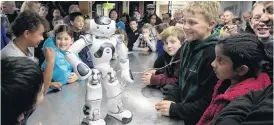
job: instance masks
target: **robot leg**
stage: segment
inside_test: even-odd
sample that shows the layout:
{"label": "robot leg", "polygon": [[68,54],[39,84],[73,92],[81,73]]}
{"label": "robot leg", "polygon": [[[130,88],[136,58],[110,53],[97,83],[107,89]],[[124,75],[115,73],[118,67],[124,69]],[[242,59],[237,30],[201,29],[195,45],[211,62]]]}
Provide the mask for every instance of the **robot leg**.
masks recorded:
{"label": "robot leg", "polygon": [[122,89],[120,84],[115,74],[116,74],[114,70],[111,67],[111,71],[109,72],[107,77],[103,81],[103,85],[106,91],[106,94],[108,98],[108,115],[113,117],[126,124],[127,123],[131,122],[132,118],[132,114],[129,110],[125,110],[123,109],[122,96]]}
{"label": "robot leg", "polygon": [[91,76],[85,81],[86,83],[86,87],[85,104],[83,110],[85,117],[82,122],[81,125],[104,125],[106,124],[104,120],[105,119],[100,119],[100,109],[102,97],[102,92],[101,77],[102,79],[101,73],[99,70],[95,69],[91,69]]}

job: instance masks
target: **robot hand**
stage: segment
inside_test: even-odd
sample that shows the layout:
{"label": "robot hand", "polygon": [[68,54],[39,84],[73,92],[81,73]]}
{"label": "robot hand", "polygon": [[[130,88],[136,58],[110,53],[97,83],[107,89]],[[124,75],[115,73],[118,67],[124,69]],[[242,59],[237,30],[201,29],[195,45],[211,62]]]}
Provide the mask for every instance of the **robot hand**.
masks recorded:
{"label": "robot hand", "polygon": [[129,69],[125,69],[121,71],[121,77],[125,83],[133,83],[133,77],[131,71]]}

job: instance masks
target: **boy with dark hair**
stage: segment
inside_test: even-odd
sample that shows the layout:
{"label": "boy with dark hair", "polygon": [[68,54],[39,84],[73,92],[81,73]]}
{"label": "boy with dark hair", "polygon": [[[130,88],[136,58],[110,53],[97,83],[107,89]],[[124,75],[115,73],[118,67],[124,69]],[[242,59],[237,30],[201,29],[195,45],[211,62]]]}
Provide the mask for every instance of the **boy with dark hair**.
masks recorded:
{"label": "boy with dark hair", "polygon": [[[79,39],[80,35],[84,35],[85,34],[84,29],[85,28],[84,23],[85,25],[84,16],[83,17],[82,13],[78,12],[74,12],[69,15],[70,17],[70,23],[73,31],[73,35],[74,41],[77,41]],[[82,49],[78,54],[80,58],[85,64],[89,66],[89,68],[93,68],[94,67],[93,64],[91,57],[88,47],[86,47]]]}
{"label": "boy with dark hair", "polygon": [[1,116],[1,123],[5,125],[25,125],[29,116],[32,114],[35,109],[35,107],[41,103],[44,97],[43,90],[43,74],[39,66],[32,61],[26,57],[9,57],[1,60],[1,67],[4,72],[1,73],[1,98],[2,102],[1,107],[1,111],[4,115]]}
{"label": "boy with dark hair", "polygon": [[218,15],[220,7],[220,4],[216,1],[187,1],[185,8],[183,21],[184,23],[183,27],[187,41],[184,44],[181,49],[180,60],[179,86],[171,90],[167,97],[162,101],[156,104],[155,108],[160,111],[162,115],[168,116],[181,119],[185,121],[185,124],[189,125],[196,124],[208,106],[211,100],[214,87],[217,82],[217,78],[211,66],[211,64],[215,58],[215,46],[218,40],[218,36],[211,33],[215,26],[218,19]]}
{"label": "boy with dark hair", "polygon": [[[10,57],[27,57],[29,58],[38,64],[38,60],[34,57],[34,47],[38,47],[40,41],[44,40],[43,34],[45,31],[45,27],[47,27],[47,21],[36,13],[28,11],[24,11],[15,19],[11,27],[12,31],[16,38],[3,48],[1,52],[1,59],[4,59]],[[46,50],[44,54],[46,59],[47,63],[44,74],[44,87],[46,91],[43,92],[46,93],[51,83],[51,79],[53,68],[55,56],[55,54],[54,50],[50,48],[46,48]]]}
{"label": "boy with dark hair", "polygon": [[131,18],[129,22],[130,28],[131,30],[127,33],[128,39],[128,46],[127,46],[129,51],[132,51],[133,45],[138,38],[140,34],[140,32],[138,28],[138,23],[136,18],[132,18],[132,20]]}

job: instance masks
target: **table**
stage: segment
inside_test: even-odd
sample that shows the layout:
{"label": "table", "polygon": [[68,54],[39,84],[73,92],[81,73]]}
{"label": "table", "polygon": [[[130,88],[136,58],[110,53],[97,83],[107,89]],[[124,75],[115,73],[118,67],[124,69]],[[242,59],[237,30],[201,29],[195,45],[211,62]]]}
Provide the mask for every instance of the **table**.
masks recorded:
{"label": "table", "polygon": [[[29,119],[28,122],[29,125],[34,125],[39,122],[41,122],[45,125],[80,125],[81,122],[84,116],[82,111],[84,103],[85,91],[85,86],[84,82],[78,82],[63,86],[62,90],[58,92],[52,93],[48,93],[45,97],[43,102],[38,106],[36,110]],[[144,85],[141,79],[141,74],[133,74],[134,80],[134,84],[129,84],[124,88],[123,97],[124,108],[131,111],[133,115],[133,120],[127,125],[184,125],[184,122],[182,121],[163,116],[157,111],[154,109],[154,105],[164,97],[159,90]],[[137,52],[129,53],[130,67],[133,72],[141,72],[148,68],[152,68],[153,64],[157,57],[157,54],[153,52],[151,53]],[[107,117],[105,118],[107,125],[122,125],[122,123],[111,117]],[[116,71],[119,70],[119,65],[117,60],[115,60],[110,63]],[[106,110],[103,106],[101,109],[104,115],[106,114]],[[102,105],[105,105],[106,100],[102,100]],[[120,73],[117,73],[119,80],[120,76]]]}

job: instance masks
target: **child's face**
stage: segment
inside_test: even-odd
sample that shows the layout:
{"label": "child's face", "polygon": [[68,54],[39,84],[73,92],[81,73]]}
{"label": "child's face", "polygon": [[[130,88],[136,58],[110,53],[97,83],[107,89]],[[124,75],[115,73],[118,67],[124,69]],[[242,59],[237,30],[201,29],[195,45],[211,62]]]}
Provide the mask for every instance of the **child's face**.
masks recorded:
{"label": "child's face", "polygon": [[79,17],[76,17],[74,21],[72,23],[73,27],[77,29],[78,30],[82,30],[84,27],[84,18],[81,16],[77,16]]}
{"label": "child's face", "polygon": [[65,23],[64,22],[63,20],[57,20],[53,22],[53,26],[56,27],[57,25],[61,25]]}
{"label": "child's face", "polygon": [[202,40],[206,38],[210,35],[212,30],[215,25],[215,23],[213,20],[210,24],[209,22],[205,20],[205,18],[202,14],[196,13],[194,15],[190,12],[185,12],[184,18],[182,20],[183,24],[183,28],[186,34],[186,39],[189,41],[198,40]]}
{"label": "child's face", "polygon": [[37,13],[38,12],[39,14],[40,9],[40,5],[42,4],[39,3],[33,3],[32,8],[31,6],[31,11]]}
{"label": "child's face", "polygon": [[218,79],[223,80],[227,79],[231,79],[235,74],[235,73],[233,69],[233,64],[230,58],[224,55],[223,54],[219,45],[218,44],[215,48],[215,52],[216,56],[215,60],[211,63],[211,65],[213,68]]}
{"label": "child's face", "polygon": [[136,30],[138,26],[138,23],[135,21],[131,21],[130,23],[130,27],[132,30]]}
{"label": "child's face", "polygon": [[57,9],[56,8],[53,12],[53,17],[60,16],[61,15],[59,10]]}
{"label": "child's face", "polygon": [[141,14],[139,12],[135,11],[134,13],[134,17],[138,20],[141,18]]}
{"label": "child's face", "polygon": [[147,28],[142,28],[142,33],[145,37],[146,36],[150,35],[150,30]]}
{"label": "child's face", "polygon": [[112,20],[116,20],[118,16],[117,12],[113,11],[110,13],[110,17]]}
{"label": "child's face", "polygon": [[37,30],[32,32],[28,31],[30,32],[25,32],[24,35],[27,40],[28,42],[29,40],[29,42],[28,46],[31,47],[38,47],[39,43],[43,40],[44,40],[43,34],[45,30],[43,25],[40,24],[37,29]]}
{"label": "child's face", "polygon": [[164,41],[165,50],[170,56],[174,56],[180,48],[181,47],[181,43],[176,36],[171,36],[171,35],[165,40],[167,41]]}
{"label": "child's face", "polygon": [[150,24],[156,24],[156,16],[154,16],[156,15],[152,16],[150,20]]}
{"label": "child's face", "polygon": [[57,34],[55,40],[56,38],[56,47],[60,49],[61,50],[68,50],[72,43],[73,43],[72,38],[67,32],[61,32]]}
{"label": "child's face", "polygon": [[41,6],[43,7],[40,7],[39,11],[39,15],[43,17],[46,17],[48,13],[48,8]]}

